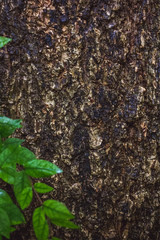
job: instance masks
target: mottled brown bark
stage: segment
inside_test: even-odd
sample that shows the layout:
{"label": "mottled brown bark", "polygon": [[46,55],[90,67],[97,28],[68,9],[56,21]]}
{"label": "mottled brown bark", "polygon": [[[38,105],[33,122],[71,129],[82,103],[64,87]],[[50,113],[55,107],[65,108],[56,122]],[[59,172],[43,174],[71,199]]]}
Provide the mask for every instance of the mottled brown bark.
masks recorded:
{"label": "mottled brown bark", "polygon": [[[9,1],[0,1],[0,34],[10,37],[14,40],[0,51],[0,73],[1,77],[0,86],[1,95],[0,100],[2,114],[10,117],[23,119],[23,129],[17,134],[26,140],[26,145],[40,157],[53,162],[63,169],[64,173],[55,178],[47,181],[55,187],[55,192],[50,197],[63,201],[76,216],[76,222],[81,226],[81,230],[68,230],[56,229],[52,230],[56,236],[66,240],[107,240],[111,239],[116,240],[124,239],[133,240],[156,240],[160,239],[160,210],[159,206],[160,200],[160,120],[159,116],[160,96],[160,86],[159,82],[160,66],[159,46],[160,42],[160,0],[105,0],[79,1],[73,0]],[[24,239],[34,239],[32,231],[28,232],[29,225],[21,228],[17,234],[22,233]],[[30,216],[31,210],[26,210],[26,216]],[[14,234],[12,239],[19,239]]]}

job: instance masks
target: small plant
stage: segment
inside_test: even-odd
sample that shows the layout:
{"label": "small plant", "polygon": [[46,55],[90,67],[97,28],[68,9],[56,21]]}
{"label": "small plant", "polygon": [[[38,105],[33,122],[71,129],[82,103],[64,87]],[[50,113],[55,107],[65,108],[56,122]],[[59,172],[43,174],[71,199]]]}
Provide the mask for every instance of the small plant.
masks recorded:
{"label": "small plant", "polygon": [[13,39],[10,38],[8,38],[6,37],[0,36],[0,48],[1,48]]}
{"label": "small plant", "polygon": [[[32,178],[42,178],[51,176],[62,172],[62,170],[52,163],[45,160],[41,160],[37,159],[35,155],[30,150],[26,148],[21,146],[23,140],[16,138],[8,138],[16,129],[21,127],[20,120],[13,120],[6,117],[0,116],[0,178],[4,181],[12,186],[17,202],[22,210],[28,207],[32,201],[33,193],[40,199],[38,193],[42,194],[47,193],[53,190],[53,188],[43,183],[39,182],[33,183]],[[74,217],[67,208],[64,204],[55,200],[47,200],[43,202],[40,200],[42,204],[41,206],[36,208],[33,213],[33,219],[32,217],[34,231],[36,236],[38,240],[48,240],[49,234],[49,228],[48,221],[58,226],[70,228],[78,228],[74,223],[70,221]],[[10,233],[15,230],[14,225],[20,224],[25,222],[24,216],[21,211],[13,202],[11,198],[7,192],[0,188],[0,240],[3,236],[9,239],[10,237]]]}
{"label": "small plant", "polygon": [[[5,182],[11,185],[18,204],[14,203],[8,193],[4,190],[0,188],[0,240],[4,237],[10,240],[10,233],[17,230],[13,227],[26,221],[21,210],[23,210],[31,205],[32,198],[34,193],[42,205],[34,209],[32,219],[34,232],[38,240],[49,240],[49,222],[58,226],[75,229],[80,228],[71,221],[74,217],[63,203],[55,200],[46,200],[43,203],[38,194],[48,193],[53,190],[53,188],[44,183],[39,182],[33,183],[34,182],[32,178],[42,178],[51,176],[62,172],[62,170],[52,163],[45,160],[37,159],[33,152],[21,145],[23,140],[16,138],[11,138],[10,136],[17,128],[21,128],[21,120],[14,120],[0,115],[0,178]],[[0,48],[11,40],[4,37],[0,37]],[[55,237],[52,237],[51,240],[59,240]]]}

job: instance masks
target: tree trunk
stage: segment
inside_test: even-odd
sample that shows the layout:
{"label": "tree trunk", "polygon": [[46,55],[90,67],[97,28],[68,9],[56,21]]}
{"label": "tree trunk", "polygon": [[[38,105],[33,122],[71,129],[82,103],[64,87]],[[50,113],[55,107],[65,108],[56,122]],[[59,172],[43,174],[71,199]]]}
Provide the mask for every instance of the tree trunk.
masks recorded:
{"label": "tree trunk", "polygon": [[[160,86],[159,82],[160,66],[159,48],[160,40],[159,28],[160,24],[160,0],[87,0],[38,0],[18,1],[4,0],[0,2],[0,35],[10,37],[14,40],[0,51],[0,73],[1,77],[0,86],[0,98],[1,114],[13,118],[23,118],[23,128],[16,134],[26,140],[26,146],[33,151],[39,157],[53,162],[63,169],[63,173],[47,181],[54,186],[55,190],[49,197],[64,202],[67,206],[76,216],[76,223],[82,226],[80,230],[53,229],[54,235],[65,240],[125,240],[156,240],[160,239],[160,210],[159,206],[160,200],[160,120],[159,116],[160,96]],[[33,240],[35,238],[31,229],[31,220],[27,225],[23,226],[13,234],[11,239]],[[25,210],[26,218],[30,221],[32,209]],[[36,198],[31,209],[38,204]]]}

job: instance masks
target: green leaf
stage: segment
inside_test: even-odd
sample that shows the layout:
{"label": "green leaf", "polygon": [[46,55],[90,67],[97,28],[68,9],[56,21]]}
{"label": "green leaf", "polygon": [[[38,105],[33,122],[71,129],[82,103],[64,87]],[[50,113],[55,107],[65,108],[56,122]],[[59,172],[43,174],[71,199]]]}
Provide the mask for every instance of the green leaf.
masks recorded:
{"label": "green leaf", "polygon": [[0,137],[0,154],[3,148],[3,142],[1,136]]}
{"label": "green leaf", "polygon": [[11,150],[6,148],[0,155],[0,167],[5,166],[6,163],[7,165],[12,162],[12,151]]}
{"label": "green leaf", "polygon": [[13,232],[17,229],[12,227],[11,227],[10,230],[10,232]]}
{"label": "green leaf", "polygon": [[24,171],[20,171],[22,172],[19,172],[15,180],[14,185],[14,192],[17,200],[21,208],[24,209],[29,206],[29,205],[32,200],[33,194],[30,180],[28,176],[26,175]]}
{"label": "green leaf", "polygon": [[24,216],[23,215],[18,207],[13,203],[12,204],[10,203],[11,204],[5,203],[1,204],[0,203],[0,208],[1,208],[6,211],[10,220],[11,225],[15,225],[20,224],[25,222]]}
{"label": "green leaf", "polygon": [[79,227],[69,220],[74,218],[74,217],[63,203],[59,202],[55,200],[46,200],[43,204],[45,213],[50,219],[52,223],[58,226],[60,226],[70,228],[76,229],[79,228]]}
{"label": "green leaf", "polygon": [[48,217],[52,219],[52,218],[61,219],[67,220],[74,219],[74,217],[70,212],[66,206],[62,203],[58,201],[54,200],[46,200],[43,204],[45,213]]}
{"label": "green leaf", "polygon": [[3,167],[5,168],[1,168],[0,171],[0,178],[4,181],[10,184],[14,184],[14,181],[17,173],[15,169],[11,167]]}
{"label": "green leaf", "polygon": [[[15,144],[12,144],[4,145],[3,150],[0,154],[0,167],[3,166],[8,166],[8,164],[15,167],[17,163],[21,165],[23,165],[27,162],[32,160],[36,158],[36,156],[28,149],[18,144],[19,143],[23,141],[24,140],[17,139],[19,140],[15,141]],[[5,142],[8,140],[9,140],[8,138]],[[17,141],[17,145],[16,143]]]}
{"label": "green leaf", "polygon": [[[0,189],[0,209],[6,210],[4,211],[9,215],[7,215],[10,220],[10,223],[13,224],[19,224],[23,222],[24,222],[24,218],[23,215],[18,208],[12,201],[10,197],[4,190]],[[3,235],[3,234],[0,230],[0,234]],[[1,227],[1,222],[0,225]],[[1,216],[1,212],[0,214]]]}
{"label": "green leaf", "polygon": [[4,236],[9,239],[10,237],[10,221],[8,216],[6,212],[7,211],[4,211],[1,207],[0,210],[0,234]]}
{"label": "green leaf", "polygon": [[7,212],[10,219],[12,225],[17,225],[23,223],[25,223],[25,219],[19,208],[14,204],[13,204],[9,206],[6,206],[6,212]]}
{"label": "green leaf", "polygon": [[76,225],[72,222],[68,220],[58,219],[55,218],[51,219],[51,222],[57,226],[69,228],[74,229],[79,229],[79,226]]}
{"label": "green leaf", "polygon": [[8,147],[8,145],[16,144],[17,145],[21,145],[22,142],[24,142],[24,140],[17,138],[7,138],[4,142],[5,146]]}
{"label": "green leaf", "polygon": [[8,204],[12,204],[13,203],[10,197],[6,192],[7,191],[5,191],[1,189],[0,190],[0,204],[7,203]]}
{"label": "green leaf", "polygon": [[6,37],[0,36],[0,48],[1,48],[6,45],[6,44],[12,40],[12,39]]}
{"label": "green leaf", "polygon": [[8,148],[14,148],[20,145],[25,141],[17,138],[7,138],[3,143],[3,149]]}
{"label": "green leaf", "polygon": [[2,167],[9,166],[9,165],[15,168],[16,166],[16,156],[19,149],[18,150],[19,146],[17,145],[13,147],[12,145],[12,148],[8,148],[10,147],[4,149],[0,154],[0,167]]}
{"label": "green leaf", "polygon": [[21,193],[21,195],[19,195],[18,201],[20,205],[23,210],[29,206],[32,200],[33,196],[33,194],[32,187],[28,187],[24,189]]}
{"label": "green leaf", "polygon": [[5,140],[3,144],[3,147],[1,148],[0,159],[0,167],[9,166],[16,168],[16,163],[18,159],[19,152],[21,151],[21,147],[20,145],[23,141],[23,140],[15,138],[10,138],[6,140]]}
{"label": "green leaf", "polygon": [[32,219],[34,231],[35,231],[35,234],[38,240],[46,240],[48,239],[49,231],[49,227],[47,221],[46,221],[44,212],[42,207],[39,207],[35,209],[33,215]]}
{"label": "green leaf", "polygon": [[39,193],[45,193],[49,192],[53,190],[54,189],[46,184],[42,183],[35,183],[34,185],[34,189]]}
{"label": "green leaf", "polygon": [[44,160],[35,159],[35,160],[30,161],[24,164],[25,170],[25,171],[29,176],[37,178],[42,177],[48,177],[55,174],[63,172],[62,171],[62,170],[52,163],[48,161]]}
{"label": "green leaf", "polygon": [[52,240],[62,240],[59,238],[53,237]]}
{"label": "green leaf", "polygon": [[24,147],[20,147],[19,151],[17,155],[17,163],[22,164],[20,165],[24,165],[25,163],[34,159],[36,159],[36,158],[35,154],[28,149]]}
{"label": "green leaf", "polygon": [[13,120],[9,118],[2,116],[0,116],[0,136],[3,138],[10,136],[17,128],[21,128],[22,127],[20,123],[21,123],[22,120]]}

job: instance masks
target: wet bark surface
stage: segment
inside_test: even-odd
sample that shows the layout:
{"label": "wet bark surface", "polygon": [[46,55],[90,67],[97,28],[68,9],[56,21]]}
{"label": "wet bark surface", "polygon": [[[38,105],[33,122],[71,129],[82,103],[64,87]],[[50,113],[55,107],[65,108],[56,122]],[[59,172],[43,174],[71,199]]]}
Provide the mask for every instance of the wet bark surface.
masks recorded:
{"label": "wet bark surface", "polygon": [[[51,179],[45,180],[56,189],[49,197],[65,202],[68,207],[76,216],[76,223],[81,226],[81,230],[65,230],[53,228],[54,235],[66,240],[74,239],[85,240],[107,240],[111,239],[116,240],[124,239],[135,240],[139,239],[154,240],[160,239],[160,187],[160,119],[159,115],[160,101],[160,86],[159,82],[160,66],[159,48],[160,40],[160,0],[123,0],[103,0],[81,1],[69,0],[42,0],[14,1],[0,0],[0,35],[11,37],[13,41],[0,51],[0,98],[1,114],[10,117],[23,119],[23,129],[16,134],[26,140],[26,146],[33,151],[39,157],[53,162],[63,169],[64,173]],[[26,217],[30,222],[13,233],[11,239],[35,239],[34,235],[31,229],[31,211],[39,204],[35,198],[32,207],[25,212]]]}

